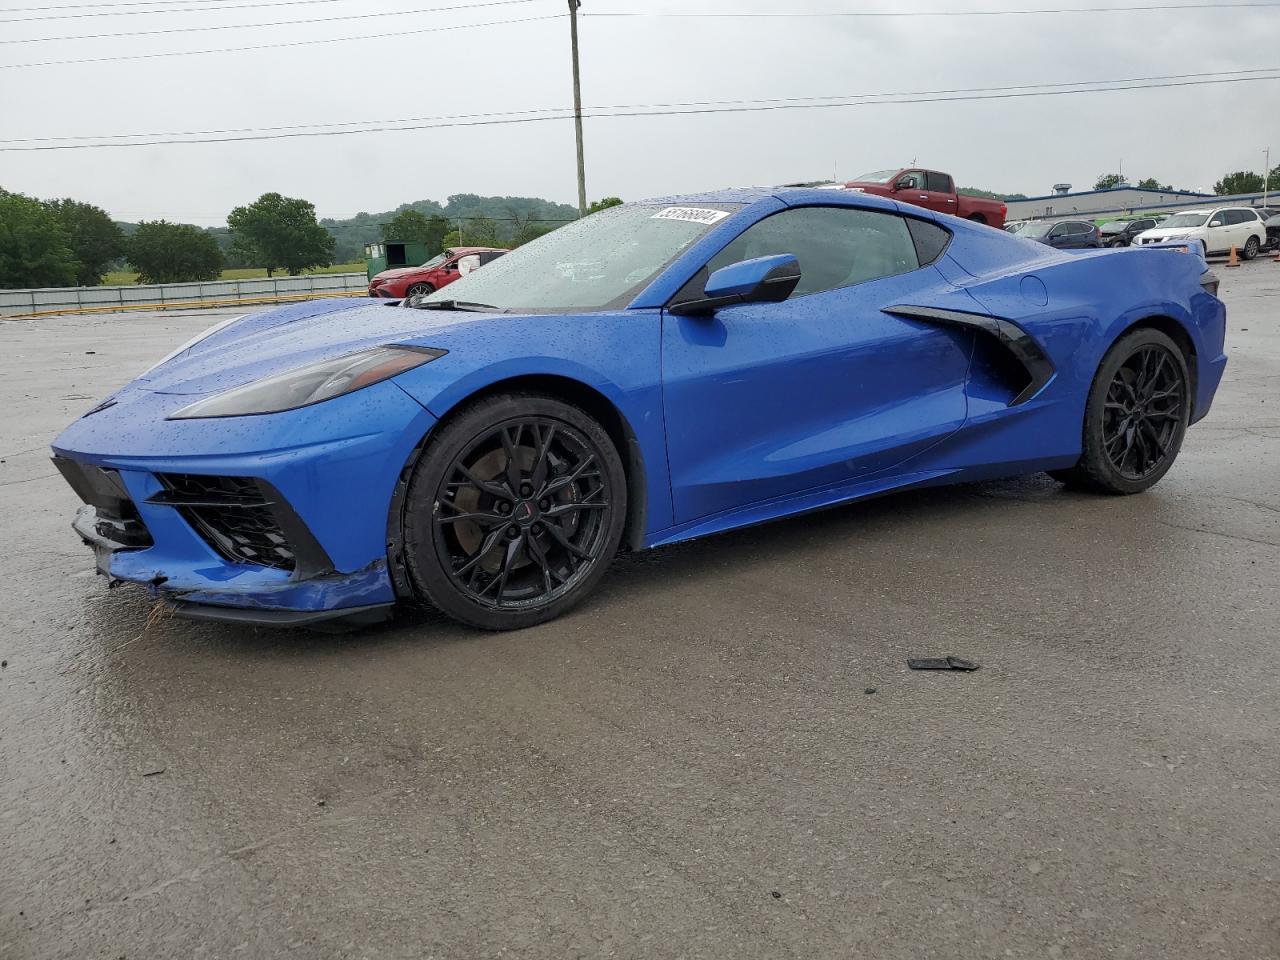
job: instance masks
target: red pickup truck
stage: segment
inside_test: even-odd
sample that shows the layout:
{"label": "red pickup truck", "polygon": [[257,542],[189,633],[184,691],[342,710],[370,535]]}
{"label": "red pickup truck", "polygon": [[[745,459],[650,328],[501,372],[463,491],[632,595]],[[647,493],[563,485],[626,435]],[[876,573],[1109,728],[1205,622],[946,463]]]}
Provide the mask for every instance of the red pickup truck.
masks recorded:
{"label": "red pickup truck", "polygon": [[1004,202],[956,194],[953,178],[949,174],[918,168],[906,168],[878,171],[866,174],[845,183],[844,188],[883,196],[1003,229],[1007,208]]}

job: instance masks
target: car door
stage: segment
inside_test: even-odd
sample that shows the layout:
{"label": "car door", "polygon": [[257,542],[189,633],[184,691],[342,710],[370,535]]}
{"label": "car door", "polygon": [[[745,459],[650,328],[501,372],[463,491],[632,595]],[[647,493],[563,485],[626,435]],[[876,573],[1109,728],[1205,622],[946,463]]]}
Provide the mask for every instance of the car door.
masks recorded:
{"label": "car door", "polygon": [[895,183],[897,187],[895,197],[905,202],[918,206],[926,206],[930,198],[926,188],[926,173],[921,170],[908,170],[899,175]]}
{"label": "car door", "polygon": [[1241,208],[1231,212],[1235,221],[1232,225],[1234,236],[1233,241],[1242,252],[1251,238],[1261,231],[1255,211]]}
{"label": "car door", "polygon": [[1053,226],[1046,237],[1047,244],[1056,248],[1064,248],[1069,246],[1071,242],[1069,231],[1070,223],[1063,222]]}
{"label": "car door", "polygon": [[1206,253],[1213,253],[1226,252],[1232,243],[1231,234],[1231,227],[1229,223],[1226,210],[1213,211],[1206,224]]}
{"label": "car door", "polygon": [[934,171],[926,171],[925,176],[927,201],[923,205],[936,211],[954,215],[957,213],[957,203],[952,179],[950,175]]}
{"label": "car door", "polygon": [[781,211],[753,225],[719,252],[675,299],[697,298],[710,271],[749,258],[787,252],[798,257],[803,279],[785,302],[744,304],[723,308],[710,317],[664,315],[662,363],[670,477],[677,524],[755,503],[844,484],[902,463],[962,427],[967,411],[965,387],[973,336],[961,329],[933,326],[883,313],[885,306],[929,303],[931,298],[957,294],[931,263],[945,245],[946,232],[934,224],[900,216],[845,207],[804,207]]}

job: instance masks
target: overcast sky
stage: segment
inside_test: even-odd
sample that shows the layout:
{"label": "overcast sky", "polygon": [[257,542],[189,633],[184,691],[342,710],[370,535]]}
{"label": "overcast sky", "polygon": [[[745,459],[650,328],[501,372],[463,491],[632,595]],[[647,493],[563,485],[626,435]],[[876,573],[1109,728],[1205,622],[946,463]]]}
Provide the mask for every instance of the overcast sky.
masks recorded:
{"label": "overcast sky", "polygon": [[[787,4],[757,0],[584,0],[580,29],[585,106],[845,95],[1099,80],[1280,66],[1280,7],[1030,16],[866,18],[604,18],[607,12],[780,12],[972,10],[1145,4],[1160,0],[802,0]],[[589,119],[585,124],[588,197],[615,195],[628,199],[713,187],[852,176],[870,170],[918,162],[952,172],[962,184],[1037,195],[1064,181],[1084,189],[1122,162],[1125,175],[1206,190],[1230,169],[1260,169],[1267,144],[1280,165],[1280,81],[1054,97],[703,115]],[[143,133],[383,120],[567,107],[571,102],[568,19],[563,18],[267,50],[0,70],[0,139]],[[0,187],[41,197],[69,196],[101,205],[117,217],[222,224],[229,209],[270,190],[310,199],[321,216],[343,217],[453,193],[532,195],[573,203],[576,196],[572,121],[234,143],[0,154]],[[563,14],[566,0],[536,0],[450,12],[405,13],[479,0],[319,0],[200,12],[190,8],[230,7],[265,0],[156,0],[164,15],[99,16],[0,24],[0,66],[377,34]],[[19,10],[88,0],[0,0],[0,20],[49,15],[57,11]],[[383,16],[335,22],[266,27],[262,23],[385,12]],[[128,32],[127,37],[29,42],[33,38]],[[184,32],[192,28],[235,24],[250,28]],[[143,37],[142,30],[185,31]]]}

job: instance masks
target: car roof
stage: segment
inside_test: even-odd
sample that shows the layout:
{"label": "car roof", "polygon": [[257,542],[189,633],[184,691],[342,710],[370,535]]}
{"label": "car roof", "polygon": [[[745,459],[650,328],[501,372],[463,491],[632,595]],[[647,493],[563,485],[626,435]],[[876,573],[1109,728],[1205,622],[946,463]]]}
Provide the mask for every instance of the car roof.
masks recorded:
{"label": "car roof", "polygon": [[[853,190],[823,188],[819,187],[783,187],[761,186],[757,187],[731,188],[697,193],[651,198],[636,202],[648,205],[664,204],[675,205],[690,205],[700,203],[721,203],[750,204],[770,199],[777,199],[790,206],[800,206],[813,204],[826,205],[853,205],[896,212],[900,210],[900,205],[890,199]],[[928,216],[927,212],[921,210],[922,215]]]}
{"label": "car roof", "polygon": [[470,253],[504,251],[509,251],[509,248],[487,247],[458,246],[447,248],[455,255],[464,255]]}

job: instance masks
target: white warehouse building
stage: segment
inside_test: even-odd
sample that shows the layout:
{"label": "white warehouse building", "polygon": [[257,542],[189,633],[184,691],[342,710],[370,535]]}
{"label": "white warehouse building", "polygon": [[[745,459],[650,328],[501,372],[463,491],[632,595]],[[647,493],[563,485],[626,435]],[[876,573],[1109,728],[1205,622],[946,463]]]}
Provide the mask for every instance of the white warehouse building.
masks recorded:
{"label": "white warehouse building", "polygon": [[[1263,206],[1264,193],[1229,196],[1220,196],[1193,192],[1156,190],[1123,185],[1109,189],[1070,193],[1068,185],[1059,185],[1054,194],[1007,202],[1007,220],[1028,220],[1079,216],[1087,219],[1138,214],[1167,213],[1185,209],[1228,205],[1239,206]],[[1280,194],[1272,193],[1265,200],[1270,205],[1280,205]]]}

